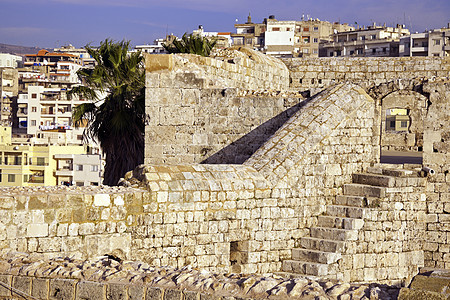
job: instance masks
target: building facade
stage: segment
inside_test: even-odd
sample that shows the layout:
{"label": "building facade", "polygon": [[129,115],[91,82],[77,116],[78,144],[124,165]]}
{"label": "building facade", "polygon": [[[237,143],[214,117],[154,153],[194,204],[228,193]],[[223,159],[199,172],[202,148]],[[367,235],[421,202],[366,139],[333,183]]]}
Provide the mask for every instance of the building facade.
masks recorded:
{"label": "building facade", "polygon": [[321,56],[331,57],[350,56],[379,57],[387,57],[398,56],[399,50],[399,42],[401,37],[409,35],[409,30],[400,25],[395,27],[378,26],[374,24],[366,28],[362,28],[352,31],[339,32],[332,34],[332,41],[321,43]]}
{"label": "building facade", "polygon": [[[101,185],[101,157],[98,155],[87,155],[85,146],[77,145],[64,146],[60,145],[26,145],[2,144],[0,147],[0,186],[40,186],[69,185],[76,184],[73,179],[77,179],[80,185]],[[62,158],[72,166],[74,162],[77,168],[83,169],[85,164],[88,172],[74,172],[79,176],[62,176],[61,171],[64,171],[64,167],[61,162]]]}
{"label": "building facade", "polygon": [[443,57],[450,56],[450,22],[446,28],[435,29],[428,32],[420,33],[414,33],[408,36],[406,36],[400,39],[399,52],[399,56],[426,56]]}

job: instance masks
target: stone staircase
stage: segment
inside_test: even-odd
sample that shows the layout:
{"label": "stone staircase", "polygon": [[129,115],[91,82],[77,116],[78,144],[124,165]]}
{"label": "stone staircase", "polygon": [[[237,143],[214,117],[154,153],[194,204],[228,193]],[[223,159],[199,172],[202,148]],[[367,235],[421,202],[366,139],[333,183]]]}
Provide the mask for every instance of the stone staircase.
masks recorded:
{"label": "stone staircase", "polygon": [[339,264],[340,259],[346,254],[349,242],[357,241],[359,236],[364,230],[364,220],[367,213],[378,206],[390,188],[394,190],[397,185],[397,177],[405,177],[413,174],[412,170],[394,169],[369,168],[368,173],[353,174],[353,183],[343,185],[343,195],[336,196],[334,204],[327,206],[325,214],[318,217],[317,226],[310,228],[310,236],[300,238],[299,247],[292,249],[292,259],[283,261],[282,272],[292,274],[301,274],[311,278],[319,277],[331,280],[342,280],[342,273]]}

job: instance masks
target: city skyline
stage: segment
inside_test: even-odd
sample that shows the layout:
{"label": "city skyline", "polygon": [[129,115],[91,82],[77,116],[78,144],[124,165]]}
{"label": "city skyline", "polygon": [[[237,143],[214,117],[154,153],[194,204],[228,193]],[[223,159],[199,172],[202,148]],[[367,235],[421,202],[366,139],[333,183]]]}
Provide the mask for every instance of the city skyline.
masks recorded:
{"label": "city skyline", "polygon": [[185,32],[191,32],[200,25],[204,26],[205,31],[235,32],[234,23],[246,23],[249,12],[254,23],[259,23],[271,14],[280,20],[300,20],[303,16],[326,21],[346,23],[367,26],[374,22],[391,26],[402,23],[413,32],[445,27],[450,20],[450,2],[442,0],[425,1],[363,1],[349,0],[344,3],[325,0],[309,0],[300,2],[289,0],[282,0],[275,3],[267,0],[257,1],[238,1],[234,0],[216,3],[204,0],[185,1],[175,0],[161,2],[138,0],[123,1],[117,0],[108,1],[104,0],[93,1],[81,0],[42,0],[28,1],[0,0],[0,4],[4,13],[0,22],[0,43],[51,48],[69,44],[79,47],[89,44],[96,45],[107,37],[116,40],[130,40],[132,45],[152,43],[155,38],[159,38],[171,33],[180,36]]}

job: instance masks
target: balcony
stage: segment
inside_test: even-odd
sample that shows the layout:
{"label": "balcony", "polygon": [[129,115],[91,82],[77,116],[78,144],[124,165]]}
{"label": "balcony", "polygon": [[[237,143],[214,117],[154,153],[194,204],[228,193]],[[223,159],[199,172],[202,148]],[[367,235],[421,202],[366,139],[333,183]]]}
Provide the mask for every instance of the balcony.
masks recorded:
{"label": "balcony", "polygon": [[428,52],[428,47],[412,47],[411,50],[413,52]]}
{"label": "balcony", "polygon": [[71,169],[60,169],[55,171],[55,175],[58,176],[65,176],[70,177],[74,175],[73,169],[69,168]]}

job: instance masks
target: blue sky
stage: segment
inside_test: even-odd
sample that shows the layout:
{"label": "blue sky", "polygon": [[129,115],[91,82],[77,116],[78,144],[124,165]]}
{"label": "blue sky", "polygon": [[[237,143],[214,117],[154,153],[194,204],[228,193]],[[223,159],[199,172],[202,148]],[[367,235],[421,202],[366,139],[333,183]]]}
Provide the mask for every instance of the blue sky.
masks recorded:
{"label": "blue sky", "polygon": [[250,11],[254,23],[259,22],[270,15],[275,15],[278,20],[300,20],[302,14],[332,22],[337,21],[363,25],[368,25],[374,22],[391,26],[397,23],[406,23],[407,28],[420,32],[428,29],[444,27],[450,20],[450,0],[370,0],[348,0],[342,1],[320,0],[224,0],[220,1],[210,0],[127,0],[0,0],[0,43],[28,46],[49,47],[58,47],[70,43],[78,47],[91,43],[95,45],[107,38],[118,40],[130,40],[132,45],[150,43],[156,38],[165,36],[166,32],[181,36],[185,32],[191,32],[201,23],[206,31],[233,31],[236,18],[241,23],[245,22]]}

